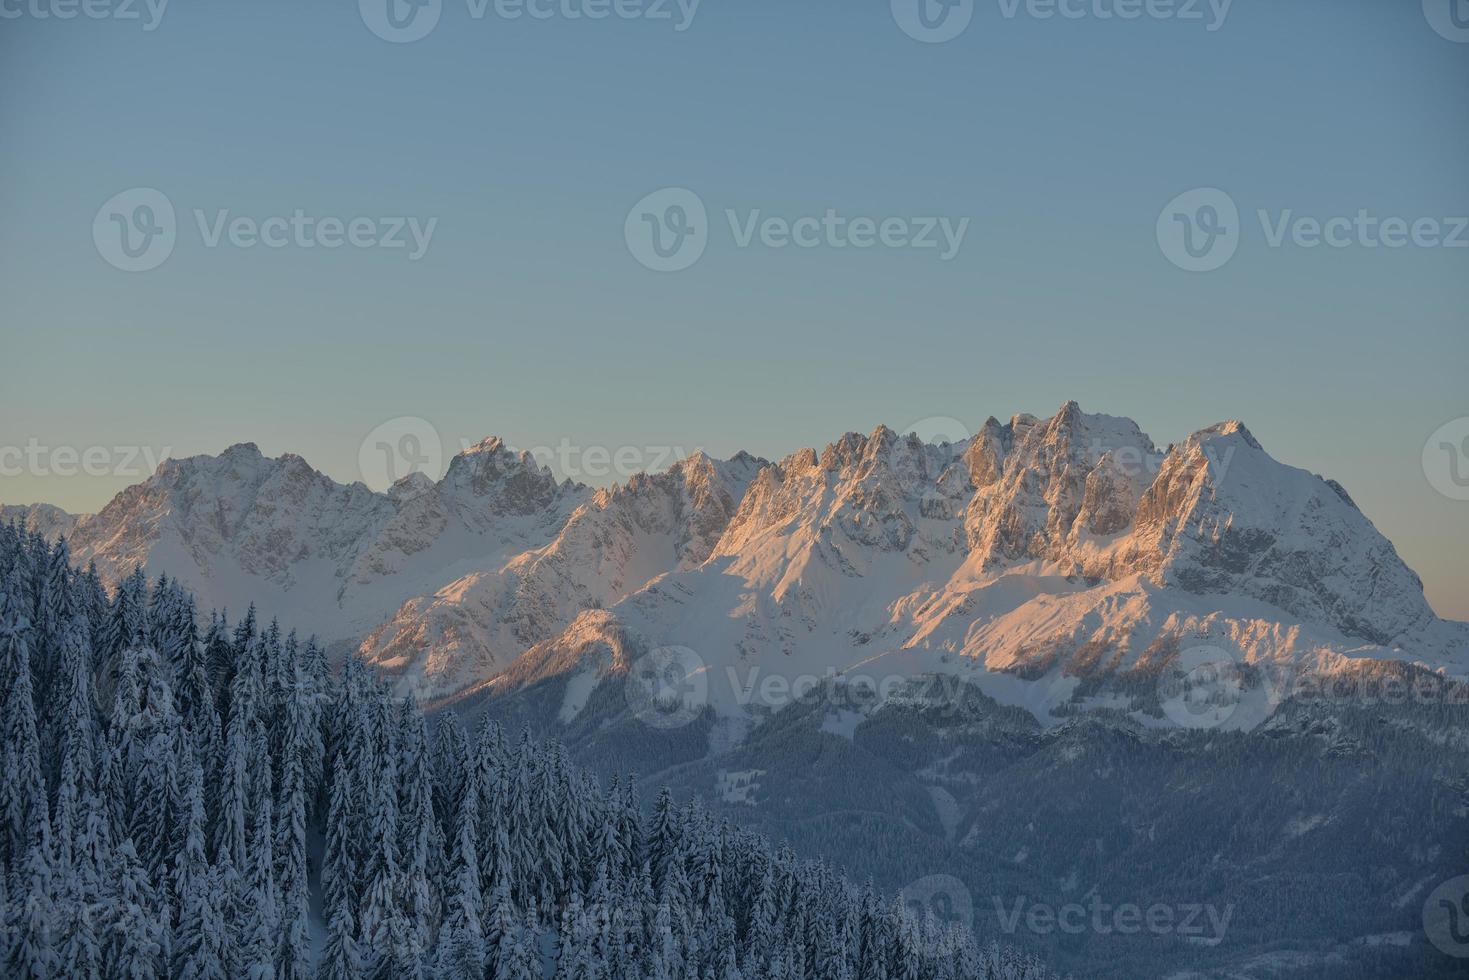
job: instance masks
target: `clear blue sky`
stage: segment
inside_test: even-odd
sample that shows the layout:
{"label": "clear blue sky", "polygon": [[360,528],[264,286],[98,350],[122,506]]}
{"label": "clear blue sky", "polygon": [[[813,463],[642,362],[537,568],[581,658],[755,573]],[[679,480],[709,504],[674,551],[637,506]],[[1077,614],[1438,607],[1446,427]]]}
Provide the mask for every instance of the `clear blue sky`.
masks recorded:
{"label": "clear blue sky", "polygon": [[[999,0],[976,3],[969,29],[946,44],[921,44],[899,31],[887,0],[704,0],[687,31],[665,21],[471,18],[464,0],[444,0],[439,25],[419,42],[391,45],[368,31],[355,2],[173,0],[152,32],[137,21],[37,18],[30,0],[20,18],[0,20],[0,351],[0,445],[144,445],[189,455],[249,439],[271,454],[293,450],[339,479],[355,479],[361,437],[395,415],[430,418],[450,444],[495,432],[520,445],[663,445],[775,456],[855,430],[948,415],[975,427],[988,415],[1053,412],[1063,401],[1134,418],[1163,445],[1222,418],[1241,417],[1276,457],[1339,479],[1422,575],[1440,612],[1469,619],[1469,505],[1434,493],[1419,462],[1429,432],[1469,411],[1469,249],[1270,248],[1254,212],[1417,218],[1469,216],[1469,47],[1433,32],[1417,0],[1236,0],[1218,31],[1199,21],[1006,18]],[[772,215],[969,217],[963,250],[950,262],[922,250],[736,247],[724,209]],[[430,249],[416,262],[399,250],[204,247],[192,209],[212,214],[437,217]],[[693,189],[710,209],[709,248],[692,269],[660,274],[637,264],[623,240],[624,218],[642,196],[669,185]],[[1160,252],[1154,225],[1169,199],[1198,186],[1225,189],[1243,213],[1238,254],[1217,272],[1185,273]],[[152,272],[122,273],[100,257],[91,229],[102,202],[133,186],[161,189],[179,212],[176,249]],[[26,473],[0,478],[0,499],[95,509],[130,479]]]}

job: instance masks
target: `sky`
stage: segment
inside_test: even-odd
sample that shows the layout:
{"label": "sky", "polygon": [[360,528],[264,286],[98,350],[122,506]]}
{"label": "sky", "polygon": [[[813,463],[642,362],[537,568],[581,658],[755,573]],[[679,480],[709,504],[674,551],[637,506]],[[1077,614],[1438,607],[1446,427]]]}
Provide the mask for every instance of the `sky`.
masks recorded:
{"label": "sky", "polygon": [[90,17],[62,0],[0,0],[0,373],[0,499],[93,511],[157,460],[253,441],[270,455],[294,451],[337,479],[385,482],[380,443],[433,463],[488,434],[557,454],[561,471],[597,484],[692,449],[776,457],[880,424],[949,436],[1022,411],[1049,416],[1064,402],[1135,419],[1162,447],[1220,419],[1241,418],[1274,457],[1339,480],[1421,577],[1439,613],[1469,620],[1469,419],[1469,230],[1469,62],[1469,12],[1435,0],[1059,0],[922,0],[595,0],[363,0],[356,2],[89,0]]}

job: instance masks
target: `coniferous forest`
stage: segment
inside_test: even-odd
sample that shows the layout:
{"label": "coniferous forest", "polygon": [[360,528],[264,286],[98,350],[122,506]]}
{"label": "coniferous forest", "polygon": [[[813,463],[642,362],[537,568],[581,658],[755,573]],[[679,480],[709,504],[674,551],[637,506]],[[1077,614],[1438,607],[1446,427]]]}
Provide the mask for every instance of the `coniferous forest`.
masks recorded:
{"label": "coniferous forest", "polygon": [[882,980],[1050,977],[1041,965],[853,885],[828,865],[806,861],[663,791],[649,814],[641,811],[634,777],[603,785],[570,763],[562,746],[507,733],[491,722],[469,733],[452,713],[426,717],[414,703],[396,699],[355,659],[334,670],[321,647],[247,611],[231,624],[222,612],[199,613],[192,595],[164,577],[150,583],[139,570],[109,592],[93,569],[73,569],[64,544],[0,524],[0,662],[4,695],[0,907],[4,908],[3,976],[39,978],[459,978],[599,980],[697,978]]}

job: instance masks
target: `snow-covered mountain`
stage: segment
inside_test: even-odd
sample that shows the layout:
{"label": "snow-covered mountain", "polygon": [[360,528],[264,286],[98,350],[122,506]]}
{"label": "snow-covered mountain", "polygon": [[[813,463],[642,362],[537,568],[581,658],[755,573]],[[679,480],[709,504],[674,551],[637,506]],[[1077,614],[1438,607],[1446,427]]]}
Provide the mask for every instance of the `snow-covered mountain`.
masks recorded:
{"label": "snow-covered mountain", "polygon": [[556,479],[527,454],[514,454],[498,439],[488,439],[455,457],[440,482],[410,475],[385,493],[375,493],[362,484],[340,485],[292,454],[268,459],[252,444],[234,445],[221,454],[165,461],[151,478],[122,492],[96,515],[61,521],[54,514],[32,515],[30,525],[45,534],[47,525],[68,534],[74,561],[95,561],[104,580],[115,583],[137,565],[181,579],[206,604],[239,611],[249,602],[328,641],[358,641],[408,598],[433,591],[467,572],[496,564],[552,540],[589,489]]}
{"label": "snow-covered mountain", "polygon": [[612,606],[669,570],[697,568],[707,560],[762,462],[744,454],[722,462],[698,454],[682,460],[664,474],[634,476],[626,485],[599,490],[577,508],[550,543],[454,579],[432,594],[409,599],[361,644],[365,657],[381,670],[404,673],[422,686],[421,693],[441,696],[495,675],[528,647],[559,633],[583,610]]}
{"label": "snow-covered mountain", "polygon": [[41,503],[26,505],[14,505],[0,504],[0,523],[17,523],[31,533],[39,534],[48,539],[53,539],[60,535],[70,535],[78,521],[85,519],[85,515],[73,515],[53,505]]}
{"label": "snow-covered mountain", "polygon": [[1084,413],[1070,402],[1051,418],[990,419],[969,441],[931,445],[882,427],[771,463],[743,454],[722,462],[697,454],[662,472],[599,490],[564,481],[492,438],[457,456],[440,482],[413,477],[385,493],[335,483],[293,455],[270,460],[246,444],[219,455],[171,461],[89,519],[43,512],[19,515],[45,533],[67,532],[78,561],[94,560],[111,580],[138,564],[182,578],[206,604],[238,608],[246,601],[333,642],[357,644],[366,659],[429,699],[571,672],[594,681],[654,647],[687,646],[709,670],[711,700],[725,716],[749,715],[749,693],[716,679],[751,670],[788,676],[851,672],[900,677],[937,671],[965,675],[1002,702],[1024,704],[1043,716],[1088,676],[1150,670],[1191,644],[1206,644],[1240,660],[1336,671],[1360,659],[1407,660],[1461,675],[1469,666],[1469,624],[1441,621],[1426,604],[1419,580],[1338,484],[1273,460],[1238,421],[1214,425],[1161,452],[1131,420]]}
{"label": "snow-covered mountain", "polygon": [[582,670],[614,674],[643,652],[666,646],[688,647],[702,668],[701,692],[723,717],[741,718],[780,705],[752,696],[751,679],[845,674],[883,682],[930,673],[960,674],[1003,703],[1023,705],[1042,717],[1073,698],[1088,677],[1153,676],[1182,652],[1205,647],[1211,657],[1291,672],[1337,672],[1364,660],[1410,661],[1461,676],[1469,665],[1469,624],[1441,621],[1431,612],[1417,579],[1339,485],[1273,460],[1238,421],[1211,426],[1161,454],[1129,420],[1082,413],[1072,402],[1047,421],[1020,415],[1003,425],[992,420],[967,444],[931,446],[881,427],[867,437],[849,434],[819,454],[804,450],[760,471],[706,563],[670,572],[607,609],[584,612],[563,633],[532,648],[509,674],[487,683],[487,692]]}

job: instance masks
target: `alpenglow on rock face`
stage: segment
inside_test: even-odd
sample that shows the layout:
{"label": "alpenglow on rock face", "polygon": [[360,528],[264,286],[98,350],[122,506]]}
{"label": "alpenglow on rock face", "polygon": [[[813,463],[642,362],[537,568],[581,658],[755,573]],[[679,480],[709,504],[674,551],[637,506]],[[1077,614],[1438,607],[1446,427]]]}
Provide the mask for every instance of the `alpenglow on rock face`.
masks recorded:
{"label": "alpenglow on rock face", "polygon": [[251,444],[218,455],[171,461],[91,518],[6,508],[44,534],[68,533],[74,556],[115,580],[139,563],[178,577],[208,604],[238,608],[247,601],[360,654],[424,698],[442,697],[493,681],[525,654],[514,675],[531,676],[546,666],[613,671],[629,652],[676,644],[689,646],[709,665],[826,672],[862,665],[894,674],[963,670],[1023,677],[1136,669],[1160,651],[1203,636],[1243,659],[1334,670],[1362,657],[1407,660],[1458,673],[1469,667],[1469,625],[1438,620],[1424,598],[1421,583],[1339,485],[1272,459],[1242,424],[1228,421],[1202,430],[1163,452],[1129,419],[1086,414],[1072,401],[1050,418],[989,419],[968,441],[931,445],[882,427],[771,463],[742,453],[722,462],[697,453],[667,470],[599,490],[556,479],[532,459],[491,438],[455,457],[442,480],[413,477],[385,493],[335,483],[295,456],[267,459]]}

